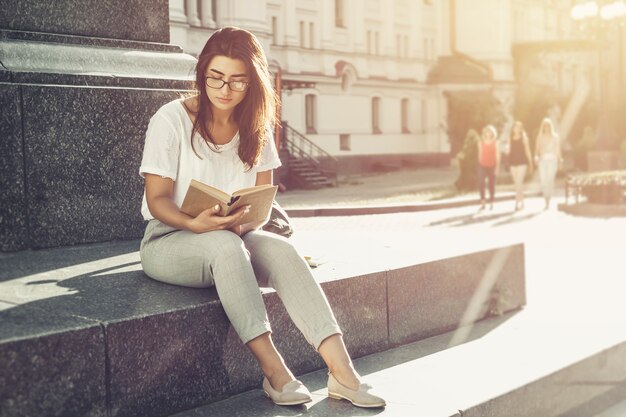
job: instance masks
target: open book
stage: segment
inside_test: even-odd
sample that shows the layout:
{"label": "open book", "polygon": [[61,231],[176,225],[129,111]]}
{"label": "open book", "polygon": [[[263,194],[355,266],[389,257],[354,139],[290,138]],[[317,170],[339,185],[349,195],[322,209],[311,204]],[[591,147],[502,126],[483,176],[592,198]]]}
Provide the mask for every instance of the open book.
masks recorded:
{"label": "open book", "polygon": [[181,211],[195,217],[201,212],[216,205],[220,205],[220,210],[217,214],[221,216],[226,216],[243,206],[250,205],[250,209],[248,213],[243,216],[237,224],[264,222],[268,218],[277,190],[277,186],[271,185],[262,185],[238,190],[231,195],[228,194],[223,191],[196,180],[192,180],[185,196],[181,209]]}

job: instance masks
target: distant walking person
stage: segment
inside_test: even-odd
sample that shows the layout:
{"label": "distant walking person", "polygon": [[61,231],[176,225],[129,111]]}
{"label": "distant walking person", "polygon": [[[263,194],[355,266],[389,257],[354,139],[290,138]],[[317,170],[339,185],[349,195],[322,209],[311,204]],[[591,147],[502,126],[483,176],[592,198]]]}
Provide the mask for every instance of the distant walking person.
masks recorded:
{"label": "distant walking person", "polygon": [[533,167],[528,137],[521,121],[516,121],[508,139],[508,147],[510,171],[514,182],[516,194],[515,205],[515,211],[523,209],[524,205],[524,181],[527,170],[533,172]]}
{"label": "distant walking person", "polygon": [[560,140],[554,128],[552,121],[548,118],[544,118],[540,126],[539,132],[536,139],[535,156],[538,168],[543,196],[545,200],[545,209],[550,208],[550,201],[554,192],[555,179],[559,163],[561,162]]}
{"label": "distant walking person", "polygon": [[488,181],[489,185],[490,209],[493,209],[493,205],[495,194],[495,181],[500,162],[500,154],[497,140],[497,129],[492,125],[486,125],[482,131],[481,138],[478,143],[478,159],[479,163],[478,171],[479,187],[481,203],[481,210],[485,208],[485,182]]}

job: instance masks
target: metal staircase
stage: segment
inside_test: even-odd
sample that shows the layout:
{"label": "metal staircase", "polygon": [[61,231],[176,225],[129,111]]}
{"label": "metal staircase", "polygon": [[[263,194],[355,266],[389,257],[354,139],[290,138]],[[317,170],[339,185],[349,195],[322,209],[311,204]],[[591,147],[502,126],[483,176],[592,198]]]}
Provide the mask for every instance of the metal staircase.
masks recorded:
{"label": "metal staircase", "polygon": [[299,132],[288,125],[288,122],[283,121],[280,153],[282,162],[287,171],[285,177],[286,187],[291,188],[316,189],[337,186],[337,179],[338,163],[337,159],[312,142]]}

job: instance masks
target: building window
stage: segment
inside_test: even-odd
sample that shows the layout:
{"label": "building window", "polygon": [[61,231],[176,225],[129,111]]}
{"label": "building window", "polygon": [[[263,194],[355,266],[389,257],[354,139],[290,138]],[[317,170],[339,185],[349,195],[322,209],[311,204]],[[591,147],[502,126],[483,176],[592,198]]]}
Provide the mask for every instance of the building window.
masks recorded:
{"label": "building window", "polygon": [[428,130],[428,118],[427,105],[427,101],[422,99],[421,104],[421,108],[422,112],[421,117],[421,131],[425,134]]}
{"label": "building window", "polygon": [[342,91],[346,92],[347,91],[349,90],[351,84],[350,75],[346,72],[344,72],[342,76],[341,85]]}
{"label": "building window", "polygon": [[335,26],[338,27],[344,28],[345,27],[344,16],[344,1],[342,0],[335,0]]}
{"label": "building window", "polygon": [[397,47],[396,53],[398,57],[400,57],[402,56],[401,39],[401,35],[396,35],[396,49]]}
{"label": "building window", "polygon": [[378,55],[380,54],[380,44],[379,40],[380,38],[378,30],[376,33],[375,31],[375,54]]}
{"label": "building window", "polygon": [[403,57],[405,58],[409,56],[408,40],[408,36],[406,35],[402,35],[398,34],[397,37],[396,43],[397,49],[397,53],[398,57]]}
{"label": "building window", "polygon": [[371,31],[368,30],[367,33],[367,53],[370,54],[372,53],[372,35]]}
{"label": "building window", "polygon": [[401,123],[402,133],[410,133],[409,126],[408,128],[409,121],[408,123],[409,107],[409,99],[406,98],[401,100]]}
{"label": "building window", "polygon": [[409,56],[409,39],[407,35],[405,35],[404,38],[404,56],[408,58]]}
{"label": "building window", "polygon": [[278,29],[277,18],[276,16],[272,16],[271,20],[272,30],[272,44],[277,45],[278,43],[278,35],[277,33]]}
{"label": "building window", "polygon": [[351,149],[351,135],[349,134],[340,134],[340,150],[346,151],[350,151]]}
{"label": "building window", "polygon": [[314,47],[314,24],[315,23],[311,22],[309,24],[309,48],[313,49]]}
{"label": "building window", "polygon": [[300,22],[300,46],[301,48],[305,48],[305,22],[301,21]]}
{"label": "building window", "polygon": [[372,100],[372,131],[374,134],[378,134],[382,133],[382,132],[380,128],[380,98],[375,96]]}
{"label": "building window", "polygon": [[306,134],[313,134],[317,133],[316,130],[316,96],[311,94],[305,95],[306,126]]}
{"label": "building window", "polygon": [[434,61],[436,60],[435,40],[434,38],[433,38],[430,39],[430,44],[431,60]]}

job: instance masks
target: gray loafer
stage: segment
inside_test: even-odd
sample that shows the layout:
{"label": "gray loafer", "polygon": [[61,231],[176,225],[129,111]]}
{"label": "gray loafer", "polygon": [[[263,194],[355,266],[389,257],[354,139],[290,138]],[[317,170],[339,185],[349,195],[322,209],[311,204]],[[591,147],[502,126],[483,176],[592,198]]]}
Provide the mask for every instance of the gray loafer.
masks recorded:
{"label": "gray loafer", "polygon": [[366,383],[361,383],[358,390],[353,390],[338,382],[331,373],[329,373],[328,384],[328,397],[335,399],[344,399],[350,401],[353,405],[365,408],[377,408],[386,406],[386,401],[382,398],[372,392],[373,388],[372,386]]}
{"label": "gray loafer", "polygon": [[284,385],[281,392],[274,389],[267,378],[264,378],[262,385],[265,395],[271,399],[276,405],[299,405],[313,401],[312,400],[311,394],[301,381],[297,380],[291,381]]}

